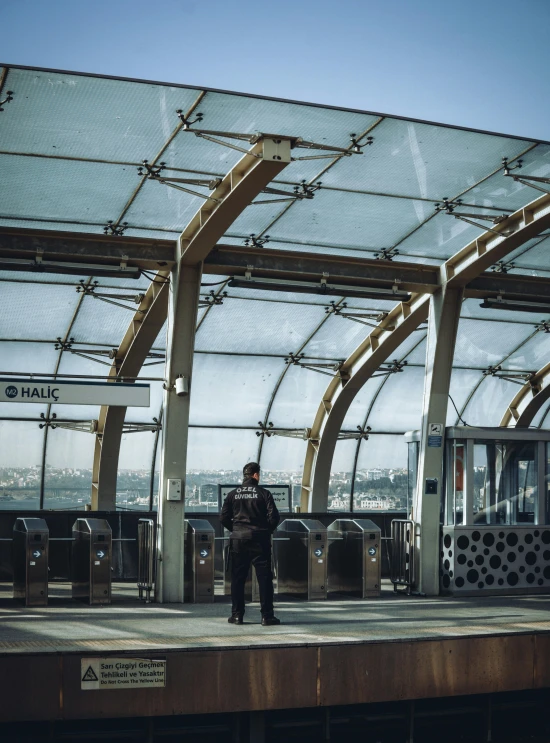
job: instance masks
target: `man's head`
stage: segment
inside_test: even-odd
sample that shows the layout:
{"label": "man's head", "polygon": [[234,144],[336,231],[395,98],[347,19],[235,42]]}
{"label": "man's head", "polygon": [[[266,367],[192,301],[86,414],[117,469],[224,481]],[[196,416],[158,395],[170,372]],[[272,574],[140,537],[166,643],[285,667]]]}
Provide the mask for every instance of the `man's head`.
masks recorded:
{"label": "man's head", "polygon": [[260,471],[260,467],[258,463],[254,462],[249,462],[244,466],[243,471],[243,480],[245,480],[253,478],[259,481]]}

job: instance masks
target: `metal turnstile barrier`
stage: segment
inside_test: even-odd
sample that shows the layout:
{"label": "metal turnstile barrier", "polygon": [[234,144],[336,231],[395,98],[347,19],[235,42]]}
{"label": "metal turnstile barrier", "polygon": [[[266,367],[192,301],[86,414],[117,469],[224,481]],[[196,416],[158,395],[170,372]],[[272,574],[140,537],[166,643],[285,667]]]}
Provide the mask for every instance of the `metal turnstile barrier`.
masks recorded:
{"label": "metal turnstile barrier", "polygon": [[313,519],[287,519],[278,526],[276,535],[283,538],[279,540],[276,536],[274,540],[281,543],[277,545],[276,556],[276,563],[279,594],[289,594],[305,597],[309,600],[327,599],[327,531],[321,522]]}
{"label": "metal turnstile barrier", "polygon": [[78,518],[73,525],[72,534],[73,538],[72,551],[72,595],[74,599],[86,601],[91,605],[111,603],[112,530],[106,519],[84,518]]}
{"label": "metal turnstile barrier", "polygon": [[154,587],[156,575],[156,563],[155,556],[156,552],[155,537],[155,522],[151,519],[140,519],[138,522],[138,581],[137,585],[139,592],[139,599],[143,601],[145,593],[145,599],[146,603],[151,603],[151,593]]}
{"label": "metal turnstile barrier", "polygon": [[48,576],[49,530],[45,520],[41,518],[30,518],[18,517],[14,524],[12,545],[13,555],[13,595],[15,599],[23,600],[26,606],[43,606],[48,604]]}
{"label": "metal turnstile barrier", "polygon": [[397,591],[397,585],[405,586],[409,594],[415,582],[414,535],[415,523],[411,520],[406,520],[394,519],[391,523],[391,546],[392,550],[391,559],[391,581],[394,586],[394,591]]}
{"label": "metal turnstile barrier", "polygon": [[328,592],[344,593],[363,598],[380,596],[381,586],[381,529],[369,519],[337,519],[327,528],[328,544]]}
{"label": "metal turnstile barrier", "polygon": [[202,519],[185,519],[185,551],[184,574],[184,600],[193,603],[206,603],[214,602],[214,589],[215,571],[214,558],[215,532],[209,521]]}

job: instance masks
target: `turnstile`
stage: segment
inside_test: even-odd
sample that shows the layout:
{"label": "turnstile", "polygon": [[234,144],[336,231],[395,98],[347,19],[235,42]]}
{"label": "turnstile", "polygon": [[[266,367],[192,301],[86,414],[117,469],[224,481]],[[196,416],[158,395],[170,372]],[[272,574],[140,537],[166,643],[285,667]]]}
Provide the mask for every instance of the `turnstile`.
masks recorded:
{"label": "turnstile", "polygon": [[156,574],[156,565],[155,522],[151,519],[140,519],[138,522],[138,580],[137,584],[139,592],[139,599],[143,600],[145,592],[145,599],[146,603],[150,603],[151,599],[151,593],[154,587]]}
{"label": "turnstile", "polygon": [[106,519],[86,518],[78,518],[73,525],[72,534],[73,539],[72,548],[72,595],[74,599],[82,600],[91,604],[107,604],[111,602],[112,531],[110,526]]}
{"label": "turnstile", "polygon": [[13,555],[13,594],[15,599],[23,600],[27,606],[43,606],[48,604],[48,570],[49,530],[45,520],[41,518],[32,518],[18,517],[14,524],[12,545]]}
{"label": "turnstile", "polygon": [[[277,542],[276,559],[278,586],[278,592],[288,594],[307,597],[308,600],[327,599],[327,531],[320,521],[312,519],[287,519],[278,526],[275,539]],[[277,541],[277,536],[284,537]]]}
{"label": "turnstile", "polygon": [[202,519],[185,519],[185,551],[184,574],[184,600],[189,602],[196,603],[214,602],[214,583],[215,573],[214,558],[215,532],[209,521]]}
{"label": "turnstile", "polygon": [[381,529],[369,519],[337,519],[327,528],[328,542],[328,582],[329,592],[345,593],[363,598],[379,596],[381,583]]}

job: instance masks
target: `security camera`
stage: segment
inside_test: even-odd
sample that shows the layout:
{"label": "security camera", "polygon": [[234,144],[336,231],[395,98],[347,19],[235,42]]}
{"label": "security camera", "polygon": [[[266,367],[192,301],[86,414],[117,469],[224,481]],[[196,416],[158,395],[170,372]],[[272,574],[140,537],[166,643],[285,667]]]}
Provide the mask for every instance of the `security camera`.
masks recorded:
{"label": "security camera", "polygon": [[176,378],[175,383],[175,391],[178,396],[185,396],[189,394],[188,378],[180,375]]}

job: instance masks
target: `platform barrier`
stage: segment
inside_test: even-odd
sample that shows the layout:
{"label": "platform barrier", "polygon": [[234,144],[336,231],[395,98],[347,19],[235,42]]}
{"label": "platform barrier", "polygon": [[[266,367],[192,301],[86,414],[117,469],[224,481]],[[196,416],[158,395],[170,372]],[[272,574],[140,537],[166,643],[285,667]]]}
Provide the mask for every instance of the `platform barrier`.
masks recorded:
{"label": "platform barrier", "polygon": [[48,602],[48,566],[49,544],[49,530],[45,520],[41,518],[27,518],[21,517],[16,519],[13,531],[12,549],[13,571],[13,592],[14,598],[24,601],[26,606],[45,606]]}
{"label": "platform barrier", "polygon": [[278,588],[278,593],[299,596],[312,600],[327,599],[327,531],[321,522],[313,519],[286,519],[279,526],[275,533],[276,549],[276,565]]}
{"label": "platform barrier", "polygon": [[151,592],[153,591],[156,577],[156,564],[155,555],[156,551],[155,538],[155,522],[151,519],[140,519],[138,522],[138,580],[137,585],[139,593],[139,600],[145,600],[147,604],[151,602]]}
{"label": "platform barrier", "polygon": [[381,588],[381,529],[369,519],[337,519],[327,527],[328,545],[328,592],[344,593],[362,598],[379,597]]}
{"label": "platform barrier", "polygon": [[185,519],[185,552],[184,575],[184,600],[193,603],[214,603],[214,580],[215,576],[214,563],[215,531],[209,522],[204,519]]}
{"label": "platform barrier", "polygon": [[85,601],[90,604],[111,604],[111,598],[112,530],[106,519],[86,518],[78,518],[74,524],[72,532],[73,537],[72,550],[72,595],[74,599]]}

